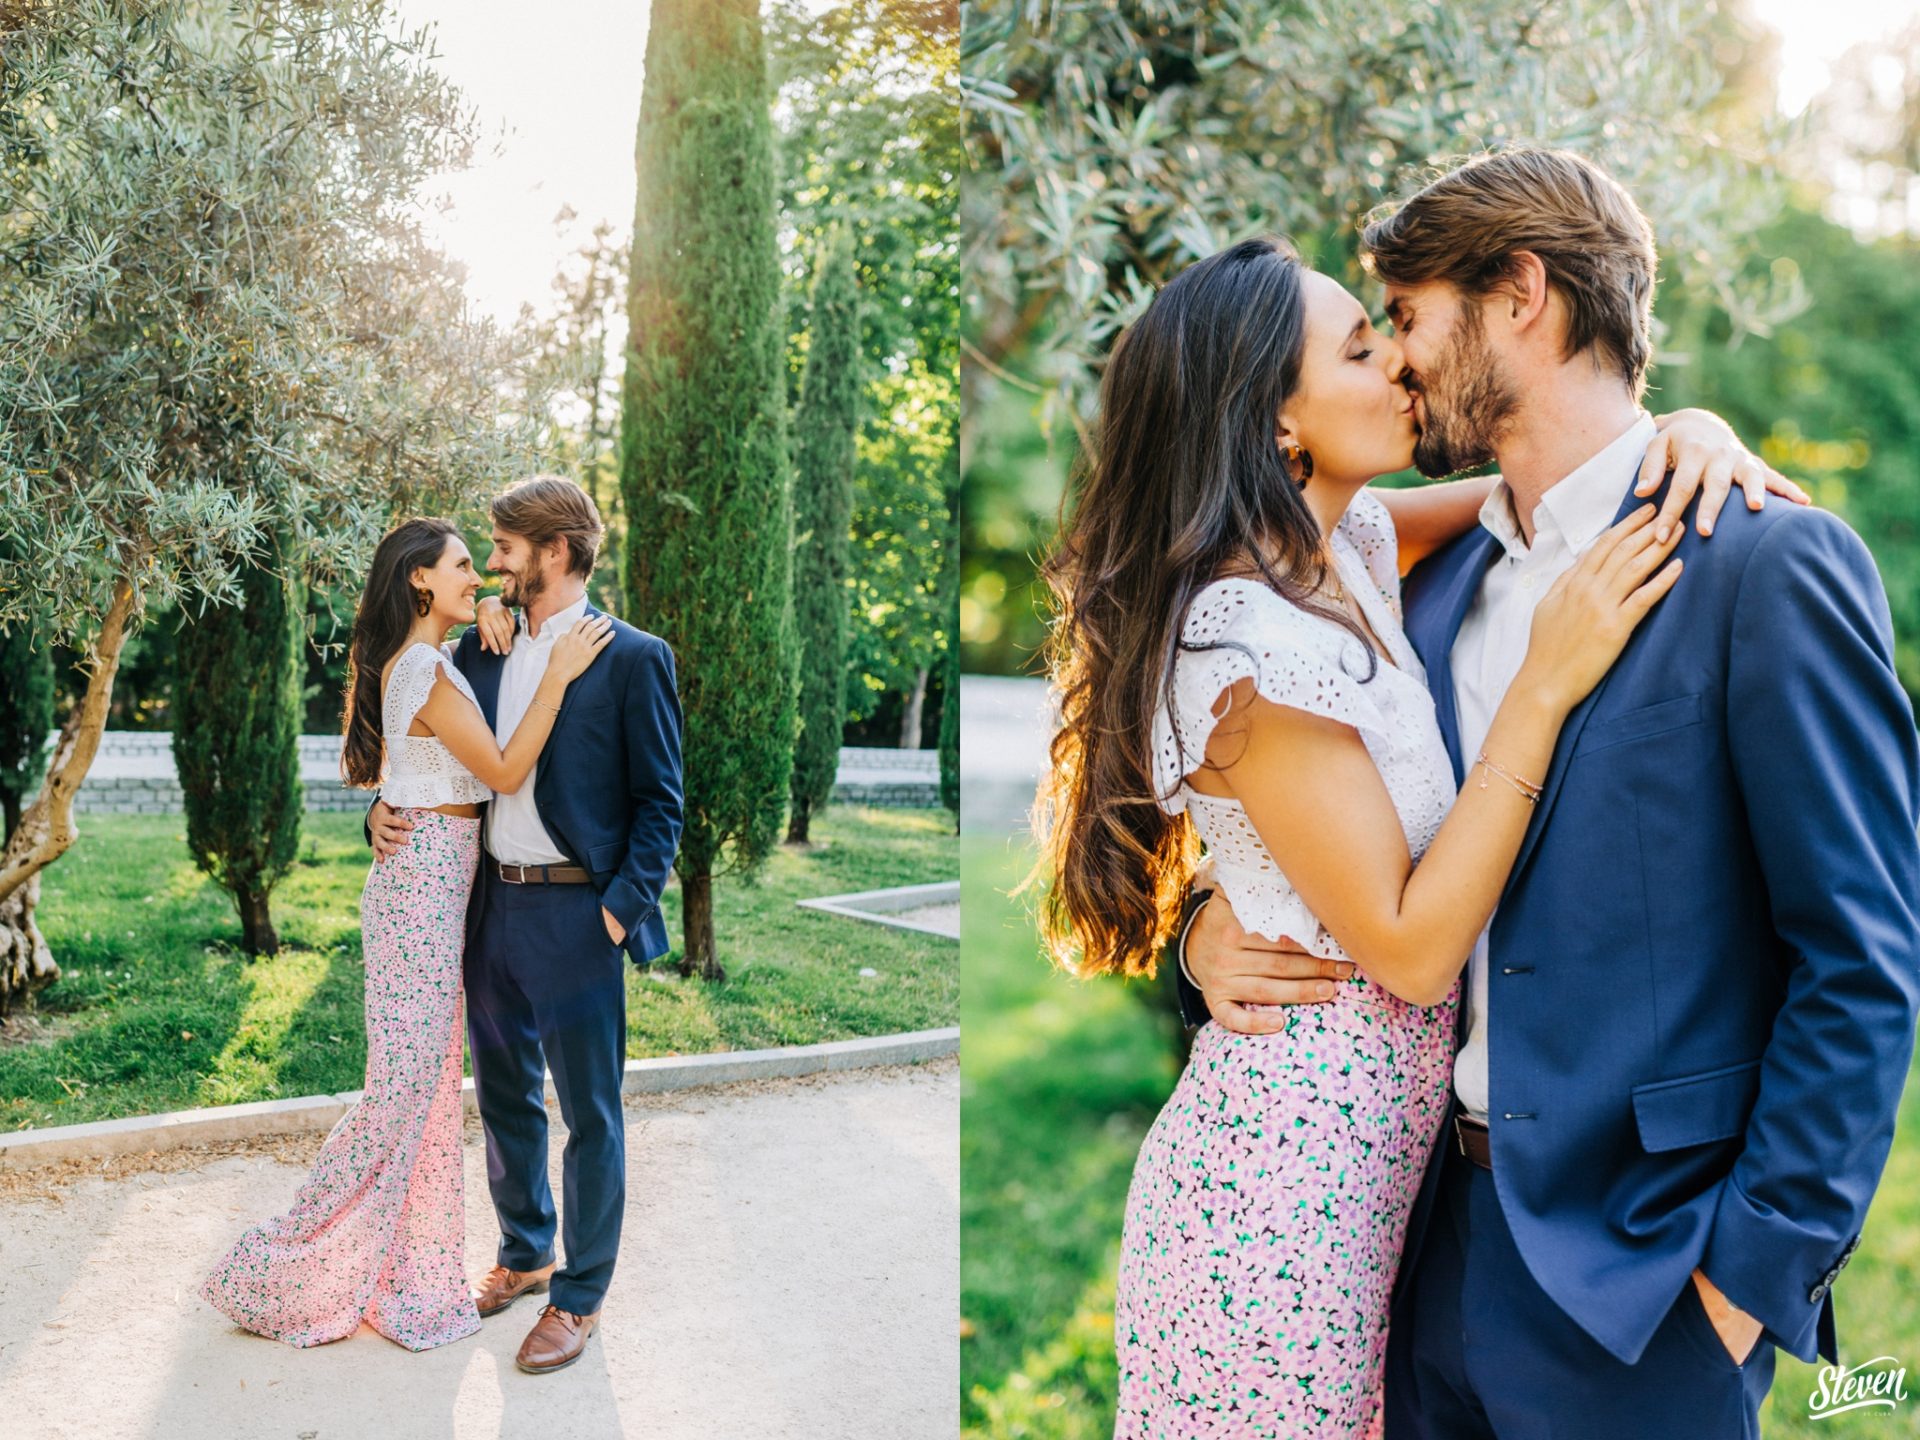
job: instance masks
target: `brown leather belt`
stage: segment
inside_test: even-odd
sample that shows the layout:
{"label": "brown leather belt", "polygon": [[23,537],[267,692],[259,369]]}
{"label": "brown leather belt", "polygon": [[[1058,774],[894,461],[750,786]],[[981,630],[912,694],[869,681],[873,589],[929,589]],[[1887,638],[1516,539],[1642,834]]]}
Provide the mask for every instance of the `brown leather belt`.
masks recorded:
{"label": "brown leather belt", "polygon": [[512,865],[490,859],[489,863],[495,877],[504,882],[515,884],[590,884],[590,873],[582,867],[566,865]]}
{"label": "brown leather belt", "polygon": [[1485,1123],[1474,1120],[1462,1111],[1455,1115],[1455,1130],[1460,1153],[1480,1168],[1491,1171],[1493,1167],[1490,1142],[1490,1129]]}

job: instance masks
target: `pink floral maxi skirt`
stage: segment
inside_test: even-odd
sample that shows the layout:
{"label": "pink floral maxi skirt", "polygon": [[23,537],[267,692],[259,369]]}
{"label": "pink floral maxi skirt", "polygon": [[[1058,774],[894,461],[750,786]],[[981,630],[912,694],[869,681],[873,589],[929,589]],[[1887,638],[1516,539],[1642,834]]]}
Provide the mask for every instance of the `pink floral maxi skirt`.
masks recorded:
{"label": "pink floral maxi skirt", "polygon": [[467,904],[479,857],[481,821],[414,808],[401,812],[415,823],[408,846],[371,868],[361,899],[368,1059],[363,1097],[333,1128],[290,1210],[244,1233],[199,1289],[203,1298],[246,1330],[304,1348],[352,1335],[362,1321],[410,1350],[423,1350],[463,1338],[481,1328],[464,1268],[464,1186],[460,1149],[462,1058],[462,962]]}
{"label": "pink floral maxi skirt", "polygon": [[1116,1435],[1124,1440],[1366,1440],[1379,1436],[1388,1306],[1409,1216],[1448,1097],[1458,990],[1433,1009],[1411,1006],[1362,979],[1344,984],[1334,1002],[1289,1009],[1282,1033],[1244,1037],[1210,1022],[1197,1033],[1186,1070],[1142,1145],[1128,1199],[1117,1283],[1115,1329],[1119,1366]]}

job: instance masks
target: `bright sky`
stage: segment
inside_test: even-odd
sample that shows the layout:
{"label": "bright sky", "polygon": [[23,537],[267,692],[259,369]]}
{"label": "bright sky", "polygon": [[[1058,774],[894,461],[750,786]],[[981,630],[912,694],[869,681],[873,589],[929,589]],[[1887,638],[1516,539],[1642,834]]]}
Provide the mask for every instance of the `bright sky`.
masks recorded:
{"label": "bright sky", "polygon": [[[442,72],[463,90],[488,139],[470,169],[449,177],[441,188],[455,202],[452,212],[430,216],[431,226],[448,252],[468,265],[468,295],[482,312],[509,323],[524,300],[544,309],[558,264],[603,217],[623,231],[632,224],[635,183],[633,163],[649,8],[647,0],[483,0],[399,0],[397,10],[408,30],[432,23]],[[565,204],[581,217],[567,233],[557,236],[552,221]],[[503,138],[500,154],[490,154],[491,141]]]}
{"label": "bright sky", "polygon": [[1920,0],[1750,0],[1751,14],[1783,35],[1780,95],[1782,110],[1795,115],[1828,83],[1830,65],[1855,44],[1879,38],[1920,15]]}
{"label": "bright sky", "polygon": [[[531,8],[521,0],[399,0],[398,11],[407,26],[434,25],[442,70],[463,89],[491,139],[506,131],[501,154],[480,154],[473,167],[444,181],[455,208],[430,219],[444,246],[469,267],[468,293],[482,312],[510,322],[524,301],[544,309],[558,264],[602,217],[623,231],[631,224],[634,202],[633,144],[643,76],[648,0],[541,0]],[[1829,65],[1852,45],[1881,35],[1920,13],[1920,0],[1750,0],[1754,15],[1783,34],[1782,108],[1796,113],[1826,84]],[[557,235],[552,221],[563,205],[571,205],[580,218],[567,233]]]}

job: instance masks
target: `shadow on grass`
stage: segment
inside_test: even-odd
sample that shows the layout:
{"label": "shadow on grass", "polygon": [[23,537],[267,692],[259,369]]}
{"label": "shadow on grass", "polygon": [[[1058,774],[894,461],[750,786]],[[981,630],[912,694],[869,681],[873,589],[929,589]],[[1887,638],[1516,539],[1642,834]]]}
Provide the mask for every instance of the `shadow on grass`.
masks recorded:
{"label": "shadow on grass", "polygon": [[[229,897],[191,864],[178,816],[86,817],[80,842],[45,874],[40,918],[64,974],[40,1001],[51,1033],[30,1043],[0,1047],[0,1130],[47,1126],[172,1109],[358,1089],[366,1067],[358,901],[370,861],[357,814],[306,815],[301,857],[275,891],[273,908],[282,943],[279,955],[248,962],[239,952],[240,927]],[[951,879],[957,870],[957,844],[947,812],[830,808],[816,826],[825,844],[808,852],[777,852],[758,885],[727,878],[716,886],[716,918],[730,981],[719,988],[671,977],[672,956],[648,974],[629,971],[629,1051],[633,1057],[796,1044],[953,1024],[958,1012],[958,951],[954,944],[796,909],[796,900],[843,890]],[[678,892],[671,889],[664,905],[677,931]]]}
{"label": "shadow on grass", "polygon": [[[7,1129],[357,1087],[364,1065],[356,903],[366,861],[357,834],[323,833],[310,843],[318,863],[294,868],[275,894],[281,953],[249,962],[239,950],[240,928],[232,903],[186,856],[178,817],[90,817],[80,843],[45,874],[40,918],[62,969],[62,979],[42,996],[40,1009],[57,1020],[53,1040],[0,1051],[0,1100]],[[343,832],[345,817],[319,817],[322,832]]]}
{"label": "shadow on grass", "polygon": [[[718,1049],[763,1048],[953,1025],[959,1007],[959,951],[952,942],[800,909],[797,901],[833,893],[952,879],[959,867],[950,816],[938,810],[891,810],[835,806],[816,819],[815,835],[822,843],[806,849],[778,848],[757,880],[723,879],[715,887],[715,926],[727,982],[716,987],[677,977],[678,946],[645,974],[629,974],[629,1055],[635,1058]],[[662,901],[670,936],[680,939],[680,892],[675,884]]]}

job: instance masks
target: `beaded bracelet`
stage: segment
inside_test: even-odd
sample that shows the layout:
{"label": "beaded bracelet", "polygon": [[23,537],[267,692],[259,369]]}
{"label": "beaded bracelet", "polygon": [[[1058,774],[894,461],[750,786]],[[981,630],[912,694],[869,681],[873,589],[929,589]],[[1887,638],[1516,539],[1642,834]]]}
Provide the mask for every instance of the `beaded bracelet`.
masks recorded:
{"label": "beaded bracelet", "polygon": [[1515,776],[1491,760],[1483,749],[1475,763],[1482,771],[1479,789],[1488,789],[1486,774],[1489,770],[1499,777],[1531,804],[1538,804],[1543,787]]}

